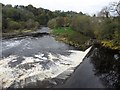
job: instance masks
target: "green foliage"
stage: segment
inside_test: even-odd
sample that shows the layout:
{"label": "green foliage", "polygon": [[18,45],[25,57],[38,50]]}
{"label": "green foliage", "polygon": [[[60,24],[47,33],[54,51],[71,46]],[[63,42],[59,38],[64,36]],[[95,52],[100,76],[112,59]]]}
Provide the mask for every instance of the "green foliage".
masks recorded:
{"label": "green foliage", "polygon": [[38,16],[36,21],[38,21],[40,25],[47,25],[48,19],[48,17],[44,14],[42,14]]}
{"label": "green foliage", "polygon": [[30,19],[28,21],[27,19],[26,26],[27,29],[34,28],[35,27],[35,23],[34,20]]}
{"label": "green foliage", "polygon": [[60,28],[56,28],[52,30],[52,35],[53,33],[56,37],[57,35],[57,39],[64,42],[74,46],[78,48],[85,49],[85,44],[90,38],[72,29],[68,27],[64,27]]}
{"label": "green foliage", "polygon": [[[105,43],[107,42],[104,42],[104,45],[111,47],[115,46],[116,47],[120,46],[120,16],[112,17],[108,16],[103,18],[104,17],[96,17],[96,15],[92,16],[92,17],[82,13],[82,12],[79,13],[71,11],[66,12],[58,10],[53,12],[49,10],[41,8],[37,8],[31,5],[26,6],[18,5],[12,7],[12,5],[3,5],[2,3],[2,30],[5,34],[5,32],[10,32],[16,30],[20,31],[19,30],[23,29],[23,30],[27,29],[31,30],[35,30],[41,26],[47,26],[53,29],[55,28],[60,34],[57,35],[63,34],[61,35],[66,37],[70,35],[69,40],[71,40],[78,43],[80,42],[82,38],[77,38],[82,35],[88,37],[92,38],[96,38],[97,40],[104,41],[108,41],[106,45]],[[70,27],[69,29],[67,28],[67,31],[65,27]],[[106,12],[107,9],[102,10]],[[71,28],[72,28],[72,32],[71,30],[68,30]],[[62,27],[62,31],[61,29]]]}
{"label": "green foliage", "polygon": [[55,28],[66,27],[70,25],[70,18],[66,17],[59,17],[49,20],[48,25],[50,28]]}
{"label": "green foliage", "polygon": [[56,27],[63,27],[65,22],[64,21],[64,17],[57,17],[56,20]]}
{"label": "green foliage", "polygon": [[64,25],[65,27],[69,27],[71,22],[72,21],[70,17],[64,17]]}
{"label": "green foliage", "polygon": [[[52,18],[56,18],[55,23],[56,21],[55,27],[68,26],[69,26],[70,22],[70,18],[68,17],[72,17],[77,14],[76,12],[72,12],[72,11],[65,12],[57,11],[53,12],[49,10],[41,8],[37,8],[31,5],[26,6],[20,5],[15,5],[13,8],[13,6],[9,4],[7,5],[3,5],[2,3],[2,15],[3,13],[2,17],[3,15],[2,20],[2,24],[3,24],[2,26],[3,32],[9,32],[10,29],[33,29],[37,28],[41,26],[47,26],[49,20],[54,19]],[[15,28],[12,26],[13,24],[13,22],[12,23],[12,24],[11,26],[9,22],[11,22],[9,21],[15,21],[15,22],[20,24],[16,26],[19,27],[17,26],[22,26],[19,28]],[[49,25],[51,26],[50,23]]]}
{"label": "green foliage", "polygon": [[85,35],[89,36],[93,36],[93,34],[91,30],[91,28],[90,17],[89,17],[85,15],[78,15],[74,17],[71,23],[71,28],[73,28],[75,30],[80,32]]}
{"label": "green foliage", "polygon": [[120,29],[120,22],[117,21],[112,19],[106,19],[108,20],[104,20],[104,23],[103,21],[101,28],[102,26],[101,35],[102,40],[103,39],[112,40],[114,37],[114,33],[119,31]]}
{"label": "green foliage", "polygon": [[93,18],[92,16],[90,20],[91,24],[91,30],[94,35],[94,39],[95,38],[99,39],[101,34],[101,29],[102,25],[100,24],[102,24],[102,20],[100,18],[93,16]]}
{"label": "green foliage", "polygon": [[49,20],[48,24],[48,28],[49,27],[52,29],[56,27],[56,19],[51,19],[53,20]]}
{"label": "green foliage", "polygon": [[[2,21],[3,25],[2,26],[3,32],[9,32],[9,30],[14,29],[12,30],[17,29],[36,29],[42,25],[47,25],[48,21],[54,17],[55,17],[53,13],[54,12],[52,12],[49,10],[41,8],[36,8],[31,5],[25,6],[19,5],[21,6],[17,5],[13,7],[11,6],[13,5],[1,5],[3,6],[2,9],[2,15],[3,13]],[[17,26],[13,27],[16,23]],[[12,24],[8,23],[12,21]]]}
{"label": "green foliage", "polygon": [[71,35],[76,33],[74,30],[68,27],[69,28],[65,27],[63,28],[59,28],[53,29],[52,33],[58,35],[63,35],[63,36],[67,35]]}
{"label": "green foliage", "polygon": [[15,21],[9,21],[8,24],[8,28],[11,29],[15,29],[13,30],[20,29],[21,25],[21,24]]}

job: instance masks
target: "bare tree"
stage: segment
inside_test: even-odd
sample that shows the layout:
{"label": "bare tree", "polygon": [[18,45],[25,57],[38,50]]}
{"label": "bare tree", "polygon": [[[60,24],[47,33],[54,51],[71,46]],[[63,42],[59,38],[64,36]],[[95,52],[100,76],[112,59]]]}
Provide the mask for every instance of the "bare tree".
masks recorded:
{"label": "bare tree", "polygon": [[109,6],[109,10],[111,13],[115,13],[120,16],[120,1],[118,2],[112,2]]}
{"label": "bare tree", "polygon": [[98,16],[103,17],[109,18],[110,14],[109,9],[109,7],[104,7],[98,14]]}
{"label": "bare tree", "polygon": [[116,7],[117,12],[119,15],[120,17],[120,0],[117,5],[117,9]]}
{"label": "bare tree", "polygon": [[107,6],[102,9],[98,14],[98,16],[103,17],[109,18],[109,17],[114,15],[117,16],[115,15],[120,16],[120,1],[118,2],[113,2],[111,3]]}

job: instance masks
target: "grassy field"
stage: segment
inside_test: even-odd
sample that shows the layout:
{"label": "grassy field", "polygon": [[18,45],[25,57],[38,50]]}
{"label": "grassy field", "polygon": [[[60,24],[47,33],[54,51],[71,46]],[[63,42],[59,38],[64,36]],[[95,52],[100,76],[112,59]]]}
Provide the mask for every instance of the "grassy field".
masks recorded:
{"label": "grassy field", "polygon": [[68,27],[63,27],[65,28],[59,28],[53,29],[51,33],[54,35],[55,35],[57,40],[62,41],[66,43],[76,47],[84,50],[86,47],[86,42],[88,42],[90,38],[86,36],[85,36],[78,32],[73,30],[74,29],[72,29]]}

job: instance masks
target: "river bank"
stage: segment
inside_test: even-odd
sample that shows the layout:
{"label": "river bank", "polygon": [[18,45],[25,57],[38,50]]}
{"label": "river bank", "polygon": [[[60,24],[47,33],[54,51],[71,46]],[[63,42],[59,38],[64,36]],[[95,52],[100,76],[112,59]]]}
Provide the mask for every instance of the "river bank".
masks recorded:
{"label": "river bank", "polygon": [[90,46],[95,44],[99,44],[104,47],[109,49],[119,51],[120,50],[120,46],[118,44],[114,43],[112,42],[114,41],[107,41],[103,40],[91,39],[91,37],[86,36],[82,34],[79,32],[75,31],[68,27],[63,27],[65,28],[56,28],[51,30],[51,34],[55,37],[56,40],[61,41],[65,43],[73,46],[79,49],[84,50]]}
{"label": "river bank", "polygon": [[56,40],[61,41],[72,46],[76,47],[77,49],[84,50],[88,48],[91,44],[87,43],[89,44],[86,43],[90,40],[90,37],[85,36],[80,33],[75,31],[68,27],[64,28],[53,29],[52,28],[51,33],[55,38]]}
{"label": "river bank", "polygon": [[[43,30],[39,29],[35,31],[31,30],[24,30],[26,31],[22,30],[21,32],[17,32],[16,34],[16,32],[8,33],[2,33],[2,39],[7,39],[21,37],[28,36],[39,37],[37,36],[49,35],[49,32],[45,32],[43,28]],[[40,30],[40,31],[39,32],[39,30]]]}
{"label": "river bank", "polygon": [[105,47],[100,45],[94,45],[94,49],[91,51],[93,52],[90,57],[91,59],[91,63],[93,63],[93,64],[95,68],[95,69],[94,71],[97,76],[103,81],[104,85],[108,88],[120,88],[120,57],[119,50],[115,50],[108,48]]}
{"label": "river bank", "polygon": [[[104,85],[108,88],[119,88],[120,86],[119,77],[120,79],[120,53],[119,46],[115,46],[108,43],[112,43],[110,42],[100,41],[94,40],[90,40],[90,38],[87,38],[85,42],[84,39],[80,38],[82,36],[77,36],[77,34],[75,35],[79,38],[78,39],[76,39],[74,35],[69,33],[73,30],[66,29],[66,30],[62,28],[60,29],[56,29],[51,32],[54,36],[55,35],[56,40],[58,40],[68,44],[76,47],[80,49],[84,49],[88,46],[91,45],[93,45],[94,49],[90,51],[92,51],[92,52],[90,56],[90,59],[93,64],[94,68],[95,67],[94,71],[96,75],[98,75],[101,80],[103,81]],[[70,84],[71,83],[73,82],[70,82],[69,81],[69,85],[68,87],[75,87],[73,86],[71,85],[73,84]],[[77,42],[80,41],[84,41],[84,43],[79,43]],[[81,47],[81,44],[83,44],[83,47]],[[64,87],[65,85],[61,86],[59,87]],[[70,37],[74,36],[73,38]],[[75,40],[79,40],[77,41]],[[76,84],[77,86],[77,83]]]}

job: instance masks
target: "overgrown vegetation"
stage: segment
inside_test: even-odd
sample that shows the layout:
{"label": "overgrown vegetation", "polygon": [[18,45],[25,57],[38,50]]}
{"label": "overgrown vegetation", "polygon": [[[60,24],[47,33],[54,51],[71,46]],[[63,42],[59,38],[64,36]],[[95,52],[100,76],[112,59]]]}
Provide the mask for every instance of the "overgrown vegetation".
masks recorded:
{"label": "overgrown vegetation", "polygon": [[[75,12],[70,11],[72,12],[67,11],[69,12],[65,12],[57,11],[57,10],[53,12],[49,10],[41,8],[42,7],[38,8],[37,8],[31,5],[31,4],[27,6],[19,5],[13,6],[9,4],[7,5],[1,4],[2,6],[2,32],[5,33],[13,32],[19,30],[17,31],[23,30],[21,31],[26,30],[31,30],[33,31],[37,29],[42,26],[47,26],[48,21],[52,19],[53,18],[60,16],[60,17],[64,17],[65,15],[72,16],[73,13],[73,15],[77,13]],[[63,21],[61,19],[63,18],[60,18],[61,22]],[[59,19],[58,17],[57,19]]]}
{"label": "overgrown vegetation", "polygon": [[[84,40],[80,37],[88,37],[92,39],[96,39],[96,40],[100,41],[103,46],[109,47],[113,49],[117,49],[120,50],[120,10],[119,5],[120,7],[120,2],[115,2],[117,3],[112,3],[112,4],[108,6],[103,8],[97,15],[90,16],[82,13],[82,12],[79,13],[71,11],[66,12],[62,11],[53,11],[55,12],[45,9],[41,8],[37,8],[31,5],[26,6],[20,5],[19,6],[17,5],[13,7],[12,5],[6,5],[2,4],[2,32],[5,33],[21,33],[21,34],[28,31],[34,31],[38,28],[42,26],[47,26],[54,30],[58,30],[58,31],[52,31],[54,32],[53,34],[57,35],[56,33],[60,31],[59,30],[60,28],[61,34],[60,32],[59,35],[62,34],[61,36],[66,36],[68,40],[70,40],[74,41],[74,43],[79,44],[81,45],[83,42],[81,44],[78,42],[80,42]],[[115,13],[118,15],[113,16],[112,17],[113,13]],[[69,32],[70,34],[72,29],[72,31],[73,34],[69,35]],[[88,41],[85,39],[84,43],[85,42]],[[66,26],[67,28],[68,30],[66,30]],[[112,12],[112,16],[111,14]],[[71,30],[69,30],[70,28]],[[64,30],[61,30],[62,29]],[[69,36],[69,39],[68,38]]]}
{"label": "overgrown vegetation", "polygon": [[[99,14],[98,15],[98,16],[95,15],[91,17],[91,16],[85,14],[79,13],[75,14],[71,17],[67,15],[65,16],[53,18],[54,19],[49,20],[48,25],[51,29],[53,29],[54,34],[60,36],[60,34],[61,34],[63,37],[63,32],[65,35],[67,35],[71,38],[69,42],[72,40],[74,40],[74,43],[78,44],[80,44],[76,46],[78,46],[82,44],[84,43],[77,43],[82,41],[85,40],[81,38],[81,36],[82,35],[82,36],[92,38],[90,39],[95,39],[100,42],[103,46],[108,47],[112,49],[116,49],[120,50],[120,17],[119,12],[117,16],[110,16],[110,12],[112,11],[108,10],[108,6],[106,10],[106,8],[103,8]],[[66,28],[67,27],[71,28],[74,32],[76,32],[75,36],[74,34],[72,35],[68,35],[69,33],[69,29],[68,32],[64,31]],[[57,28],[61,28],[64,30],[60,30],[61,33],[57,34],[59,31],[59,29],[56,29]],[[117,8],[120,2],[118,2],[118,4],[116,6],[117,10],[120,8]],[[82,34],[80,35],[78,35],[78,33],[80,34]],[[57,30],[58,30],[57,32],[56,30]]]}
{"label": "overgrown vegetation", "polygon": [[120,58],[119,54],[117,50],[113,50],[97,45],[94,46],[99,48],[95,49],[95,47],[93,51],[92,50],[91,60],[94,65],[95,69],[95,71],[94,69],[96,75],[98,75],[101,79],[102,80],[103,80],[106,87],[109,88],[118,88],[116,89],[120,88]]}
{"label": "overgrown vegetation", "polygon": [[72,29],[68,27],[63,27],[61,28],[54,28],[56,29],[52,30],[52,34],[55,35],[57,40],[62,41],[66,43],[76,47],[77,48],[81,49],[85,49],[86,47],[85,43],[91,38],[84,35],[79,32],[75,31]]}
{"label": "overgrown vegetation", "polygon": [[[20,5],[20,6],[17,5],[13,7],[12,5],[3,5],[2,3],[2,29],[3,35],[20,34],[32,32],[36,30],[38,28],[42,26],[47,26],[51,28],[51,32],[54,36],[55,34],[56,39],[62,41],[66,43],[74,46],[81,49],[84,49],[89,45],[95,41],[97,41],[103,45],[103,46],[108,48],[113,49],[119,50],[119,54],[120,52],[120,2],[114,2],[109,6],[105,7],[96,15],[91,16],[84,14],[81,12],[79,13],[71,11],[66,12],[62,11],[53,11],[55,12],[46,9],[33,7],[32,5],[24,6]],[[95,65],[97,72],[106,74],[104,78],[111,76],[112,74],[112,78],[110,78],[114,83],[113,82],[114,87],[120,87],[120,60],[118,52],[115,60],[115,54],[108,54],[111,52],[106,52],[106,48],[100,48],[99,53],[97,52],[94,53],[93,62]],[[104,52],[101,51],[104,49]],[[0,22],[0,26],[1,28],[1,24]],[[108,57],[110,58],[112,59],[108,59]],[[115,13],[116,15],[112,14]]]}

